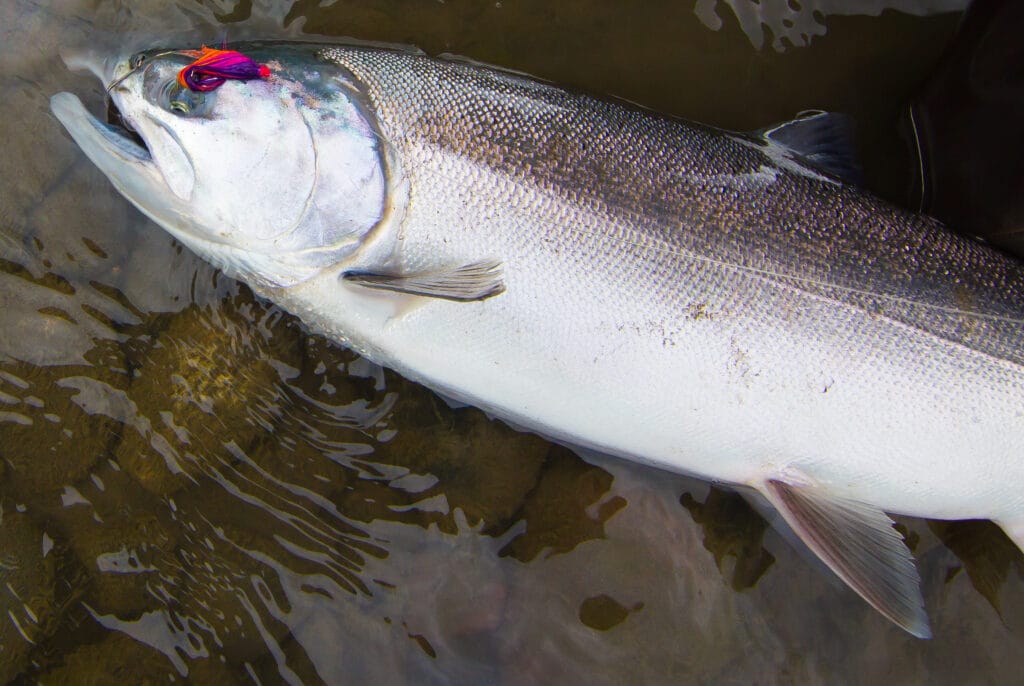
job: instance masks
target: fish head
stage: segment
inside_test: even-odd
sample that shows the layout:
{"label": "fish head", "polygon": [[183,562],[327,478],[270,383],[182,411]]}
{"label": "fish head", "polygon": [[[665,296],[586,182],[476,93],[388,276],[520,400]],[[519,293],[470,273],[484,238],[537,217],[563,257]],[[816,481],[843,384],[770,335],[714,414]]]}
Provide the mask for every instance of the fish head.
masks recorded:
{"label": "fish head", "polygon": [[232,275],[260,285],[289,286],[305,280],[354,253],[384,215],[388,189],[384,144],[358,84],[339,68],[320,62],[311,48],[254,44],[246,55],[268,67],[265,78],[227,81],[212,91],[195,91],[180,81],[178,72],[195,60],[195,51],[155,50],[89,65],[108,89],[114,125],[96,120],[72,93],[59,93],[51,98],[51,109],[86,154],[132,203],[194,251]]}

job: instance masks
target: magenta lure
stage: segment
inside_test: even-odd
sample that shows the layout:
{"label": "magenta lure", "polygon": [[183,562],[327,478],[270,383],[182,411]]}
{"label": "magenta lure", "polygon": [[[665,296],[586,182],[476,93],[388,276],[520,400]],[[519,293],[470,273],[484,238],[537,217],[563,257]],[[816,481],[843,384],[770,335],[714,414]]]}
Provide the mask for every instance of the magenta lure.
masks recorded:
{"label": "magenta lure", "polygon": [[182,69],[177,76],[179,84],[192,90],[204,92],[215,90],[229,80],[250,80],[260,78],[267,78],[270,74],[269,68],[236,51],[214,49],[204,46],[200,51],[189,51],[186,55],[198,57],[195,61]]}

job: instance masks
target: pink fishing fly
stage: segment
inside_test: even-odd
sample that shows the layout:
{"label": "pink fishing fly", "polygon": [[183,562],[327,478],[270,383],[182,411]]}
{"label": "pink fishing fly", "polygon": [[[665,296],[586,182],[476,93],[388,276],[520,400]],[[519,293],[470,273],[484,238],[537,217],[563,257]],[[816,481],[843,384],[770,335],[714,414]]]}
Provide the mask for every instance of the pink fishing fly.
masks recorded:
{"label": "pink fishing fly", "polygon": [[198,57],[195,61],[182,69],[177,76],[179,84],[192,90],[205,92],[217,89],[228,80],[248,80],[267,77],[271,74],[269,68],[236,51],[216,49],[204,46],[198,51],[189,51],[186,55]]}

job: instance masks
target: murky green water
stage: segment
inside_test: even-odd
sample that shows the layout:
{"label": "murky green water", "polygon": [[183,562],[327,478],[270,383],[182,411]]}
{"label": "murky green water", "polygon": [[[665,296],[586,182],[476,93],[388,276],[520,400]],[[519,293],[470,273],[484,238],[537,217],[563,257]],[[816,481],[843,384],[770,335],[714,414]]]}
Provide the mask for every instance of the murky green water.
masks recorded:
{"label": "murky green water", "polygon": [[915,547],[936,639],[925,642],[901,633],[788,545],[737,497],[692,480],[614,460],[589,462],[531,435],[517,433],[471,409],[453,410],[429,392],[304,331],[301,323],[205,265],[132,209],[78,151],[48,112],[49,95],[74,89],[100,108],[103,94],[90,77],[67,73],[57,53],[63,48],[143,44],[182,31],[194,41],[320,34],[416,44],[432,53],[453,52],[728,128],[756,128],[814,106],[855,114],[871,187],[896,200],[904,198],[908,169],[894,119],[955,29],[956,15],[926,13],[957,2],[863,3],[911,10],[865,17],[830,13],[844,3],[692,0],[437,1],[156,2],[8,0],[0,7],[0,429],[0,681],[19,683],[277,683],[815,683],[1005,683],[1017,680],[1024,663],[1022,555],[989,524],[904,521]]}

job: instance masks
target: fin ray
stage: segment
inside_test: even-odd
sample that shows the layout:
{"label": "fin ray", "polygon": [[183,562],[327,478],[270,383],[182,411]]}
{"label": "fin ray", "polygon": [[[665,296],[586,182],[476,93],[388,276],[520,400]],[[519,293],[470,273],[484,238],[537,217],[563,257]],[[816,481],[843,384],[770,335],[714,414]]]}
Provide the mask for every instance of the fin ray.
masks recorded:
{"label": "fin ray", "polygon": [[501,263],[493,260],[486,260],[437,271],[403,275],[366,272],[347,272],[341,276],[346,281],[368,288],[463,302],[477,301],[498,295],[505,290]]}
{"label": "fin ray", "polygon": [[807,165],[820,170],[843,181],[856,184],[861,181],[862,173],[853,140],[853,120],[847,115],[816,110],[800,113],[797,118],[757,132],[760,137],[772,144],[783,146]]}
{"label": "fin ray", "polygon": [[834,497],[813,486],[795,485],[779,480],[769,480],[765,483],[764,494],[806,545],[835,573],[874,608],[908,632],[920,638],[931,638],[931,633],[920,589],[920,578],[911,555],[889,517],[881,510],[856,501]]}

